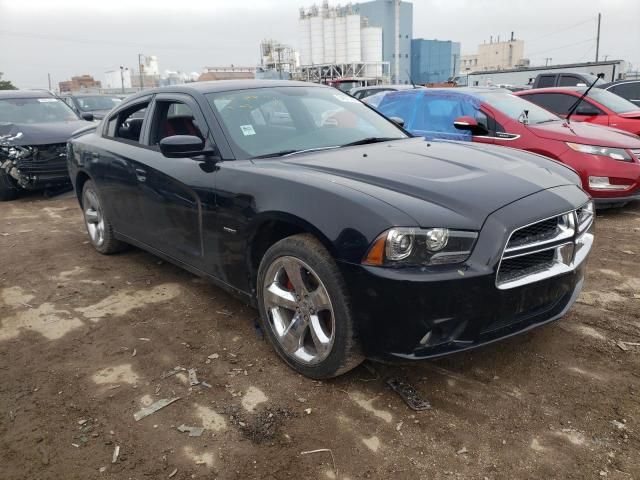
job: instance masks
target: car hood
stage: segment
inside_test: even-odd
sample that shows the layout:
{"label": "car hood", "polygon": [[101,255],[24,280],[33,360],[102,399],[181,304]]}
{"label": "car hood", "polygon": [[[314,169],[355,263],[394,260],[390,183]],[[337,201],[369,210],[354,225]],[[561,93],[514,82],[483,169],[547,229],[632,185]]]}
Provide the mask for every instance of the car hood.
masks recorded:
{"label": "car hood", "polygon": [[640,148],[640,138],[630,133],[624,132],[620,130],[586,122],[578,122],[576,121],[569,123],[562,121],[556,121],[546,124],[528,125],[527,129],[539,138],[543,138],[549,140],[554,140],[609,147],[628,148]]}
{"label": "car hood", "polygon": [[513,202],[542,190],[564,185],[577,185],[580,181],[577,174],[563,165],[540,156],[508,148],[468,143],[443,141],[427,142],[418,138],[357,147],[350,147],[299,155],[285,161],[323,175],[329,175],[332,182],[344,185],[367,194],[396,207],[410,216],[422,227],[444,226],[452,228],[479,229],[491,213]]}
{"label": "car hood", "polygon": [[66,143],[71,136],[73,132],[83,127],[87,126],[88,122],[81,120],[73,120],[75,121],[26,124],[0,122],[0,144],[17,146],[32,145],[42,145],[58,143]]}

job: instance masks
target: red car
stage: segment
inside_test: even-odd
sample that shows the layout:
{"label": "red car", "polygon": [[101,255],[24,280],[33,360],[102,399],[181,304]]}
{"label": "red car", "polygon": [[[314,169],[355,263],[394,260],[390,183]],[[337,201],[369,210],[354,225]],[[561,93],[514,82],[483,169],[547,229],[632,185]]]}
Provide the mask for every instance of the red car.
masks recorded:
{"label": "red car", "polygon": [[[640,136],[640,107],[614,93],[594,87],[576,109],[571,117],[571,121],[582,121],[617,128]],[[564,118],[572,106],[585,91],[587,87],[564,87],[560,88],[543,88],[517,92],[516,94]]]}
{"label": "red car", "polygon": [[452,89],[421,89],[375,95],[364,100],[368,104],[396,122],[403,122],[404,128],[412,133],[430,139],[440,139],[469,141],[499,145],[520,149],[543,155],[568,165],[580,174],[584,188],[594,199],[599,206],[621,205],[633,200],[640,200],[640,137],[612,128],[581,122],[567,122],[552,113],[505,90],[473,87]]}

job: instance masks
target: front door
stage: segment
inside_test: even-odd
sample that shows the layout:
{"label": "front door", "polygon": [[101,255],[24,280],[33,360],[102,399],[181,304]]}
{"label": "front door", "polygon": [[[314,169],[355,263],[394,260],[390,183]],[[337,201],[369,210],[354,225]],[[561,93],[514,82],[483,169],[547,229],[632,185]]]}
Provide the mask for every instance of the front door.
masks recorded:
{"label": "front door", "polygon": [[145,151],[137,157],[138,163],[136,169],[141,199],[143,234],[140,240],[151,247],[172,258],[210,274],[216,275],[213,259],[215,252],[209,252],[205,250],[204,231],[215,222],[215,206],[214,181],[216,166],[210,158],[203,157],[189,158],[167,158],[160,152],[159,143],[163,138],[175,135],[192,135],[204,139],[206,150],[213,150],[213,142],[203,114],[195,101],[188,94],[166,94],[156,95],[153,103],[149,125],[145,132]]}

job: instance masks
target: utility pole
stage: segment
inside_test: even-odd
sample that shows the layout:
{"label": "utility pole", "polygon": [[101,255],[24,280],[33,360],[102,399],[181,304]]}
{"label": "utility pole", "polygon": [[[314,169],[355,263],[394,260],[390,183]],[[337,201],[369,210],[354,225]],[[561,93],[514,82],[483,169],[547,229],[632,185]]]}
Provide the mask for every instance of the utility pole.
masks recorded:
{"label": "utility pole", "polygon": [[124,95],[125,92],[124,81],[124,75],[123,73],[126,67],[120,66],[121,76],[121,91]]}
{"label": "utility pole", "polygon": [[140,91],[142,91],[144,87],[143,67],[143,66],[141,58],[145,56],[144,55],[139,53],[138,56],[139,75],[140,83]]}
{"label": "utility pole", "polygon": [[545,66],[548,66],[552,60],[552,58],[550,57],[546,57],[545,60]]}
{"label": "utility pole", "polygon": [[51,77],[50,73],[46,74],[48,75],[48,90],[51,91],[52,89],[51,81]]}
{"label": "utility pole", "polygon": [[400,22],[401,0],[395,0],[395,79],[394,83],[400,83],[399,77],[400,73],[400,41],[401,37],[400,28]]}
{"label": "utility pole", "polygon": [[596,50],[595,61],[597,62],[599,61],[599,57],[600,37],[601,17],[601,13],[598,13],[597,31]]}

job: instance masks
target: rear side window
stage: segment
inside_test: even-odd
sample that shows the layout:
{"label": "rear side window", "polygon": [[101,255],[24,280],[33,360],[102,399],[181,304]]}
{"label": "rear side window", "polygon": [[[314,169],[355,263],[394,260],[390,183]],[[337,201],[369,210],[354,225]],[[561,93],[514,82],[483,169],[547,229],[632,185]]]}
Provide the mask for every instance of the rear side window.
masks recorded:
{"label": "rear side window", "polygon": [[140,143],[142,135],[142,127],[147,108],[149,102],[143,102],[121,111],[109,120],[107,128],[107,136],[116,139],[134,143]]}
{"label": "rear side window", "polygon": [[540,76],[537,88],[540,88],[551,87],[555,85],[555,76],[553,75],[544,75]]}
{"label": "rear side window", "polygon": [[559,82],[559,86],[576,86],[580,84],[586,85],[585,81],[578,78],[578,77],[571,75],[562,75]]}

